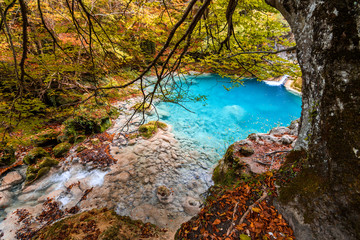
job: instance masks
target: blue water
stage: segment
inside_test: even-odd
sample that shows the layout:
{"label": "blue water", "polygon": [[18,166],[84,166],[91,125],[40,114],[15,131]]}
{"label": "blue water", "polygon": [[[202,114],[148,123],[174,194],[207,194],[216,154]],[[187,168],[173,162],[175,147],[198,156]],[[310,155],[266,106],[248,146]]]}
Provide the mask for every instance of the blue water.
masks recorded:
{"label": "blue water", "polygon": [[192,94],[197,95],[206,95],[207,99],[204,106],[204,102],[187,102],[182,104],[191,112],[176,104],[164,102],[160,103],[157,107],[160,116],[160,120],[172,125],[176,137],[180,138],[191,139],[197,147],[202,147],[206,149],[210,149],[222,156],[229,145],[238,140],[245,139],[250,133],[267,132],[272,128],[278,126],[288,126],[291,121],[300,117],[301,109],[301,97],[288,92],[283,86],[270,86],[255,80],[245,80],[243,86],[237,87],[228,91],[223,86],[227,87],[231,86],[230,80],[222,78],[217,75],[206,75],[208,76],[189,77],[193,83],[189,89]]}

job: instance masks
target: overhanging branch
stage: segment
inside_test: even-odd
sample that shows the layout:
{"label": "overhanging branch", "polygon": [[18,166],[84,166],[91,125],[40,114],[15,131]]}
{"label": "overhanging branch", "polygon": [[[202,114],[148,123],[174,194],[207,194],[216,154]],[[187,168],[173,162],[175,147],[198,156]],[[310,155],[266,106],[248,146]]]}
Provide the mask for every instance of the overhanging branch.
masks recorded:
{"label": "overhanging branch", "polygon": [[231,58],[239,55],[250,54],[277,54],[283,52],[287,52],[296,50],[296,46],[294,46],[292,47],[276,51],[256,51],[242,52],[225,57],[225,59]]}

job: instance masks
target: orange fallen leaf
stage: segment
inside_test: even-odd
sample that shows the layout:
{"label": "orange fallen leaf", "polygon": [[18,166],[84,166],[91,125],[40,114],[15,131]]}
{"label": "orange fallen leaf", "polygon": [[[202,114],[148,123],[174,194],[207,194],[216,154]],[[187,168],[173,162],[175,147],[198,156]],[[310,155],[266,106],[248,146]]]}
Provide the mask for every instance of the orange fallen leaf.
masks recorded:
{"label": "orange fallen leaf", "polygon": [[213,222],[213,225],[217,225],[221,223],[221,220],[217,219]]}

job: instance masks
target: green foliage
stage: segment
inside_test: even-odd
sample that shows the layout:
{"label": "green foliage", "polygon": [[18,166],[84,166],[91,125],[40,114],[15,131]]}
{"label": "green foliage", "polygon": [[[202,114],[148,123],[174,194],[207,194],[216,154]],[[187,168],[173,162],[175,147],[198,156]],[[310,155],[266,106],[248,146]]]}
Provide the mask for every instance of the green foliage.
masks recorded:
{"label": "green foliage", "polygon": [[40,147],[35,147],[37,148],[33,148],[23,159],[23,162],[28,165],[34,164],[38,162],[37,161],[43,157],[50,157],[49,153],[42,148]]}

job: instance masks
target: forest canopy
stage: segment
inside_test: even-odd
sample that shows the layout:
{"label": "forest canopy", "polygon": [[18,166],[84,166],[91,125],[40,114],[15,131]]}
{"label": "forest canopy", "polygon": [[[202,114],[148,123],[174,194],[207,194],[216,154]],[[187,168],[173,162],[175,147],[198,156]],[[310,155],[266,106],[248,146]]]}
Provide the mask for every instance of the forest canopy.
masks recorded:
{"label": "forest canopy", "polygon": [[[159,91],[166,101],[181,101],[186,93],[182,92],[176,98],[169,96],[173,88],[173,82],[165,79],[171,79],[174,73],[185,73],[194,69],[232,77],[234,84],[238,85],[241,79],[245,77],[257,78],[261,80],[285,74],[296,76],[300,74],[296,60],[289,55],[274,54],[295,49],[289,26],[279,13],[262,0],[230,1],[219,0],[211,1],[133,1],[95,1],[75,0],[49,1],[0,0],[1,23],[0,48],[1,53],[0,60],[1,91],[0,116],[2,132],[9,133],[25,127],[32,127],[44,122],[59,119],[72,113],[73,109],[86,101],[93,101],[94,105],[107,103],[111,98],[115,99],[127,93],[119,93],[119,89],[134,86],[131,93],[137,92],[144,95],[144,101],[152,102],[154,94],[142,92],[145,83],[144,76],[157,75],[154,91]],[[200,100],[196,97],[192,100]]]}

